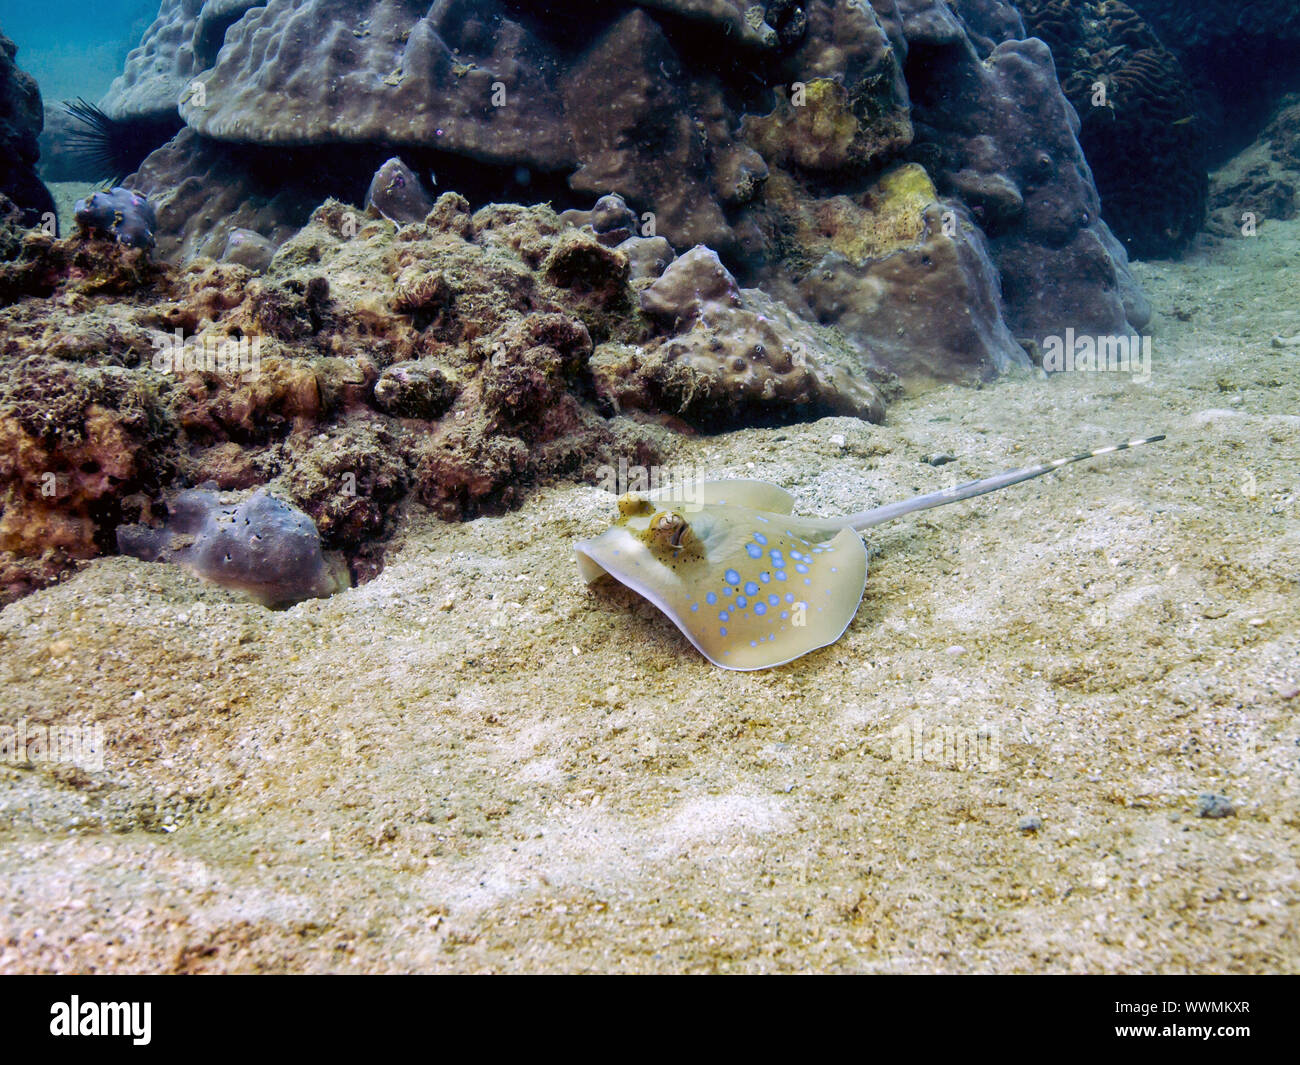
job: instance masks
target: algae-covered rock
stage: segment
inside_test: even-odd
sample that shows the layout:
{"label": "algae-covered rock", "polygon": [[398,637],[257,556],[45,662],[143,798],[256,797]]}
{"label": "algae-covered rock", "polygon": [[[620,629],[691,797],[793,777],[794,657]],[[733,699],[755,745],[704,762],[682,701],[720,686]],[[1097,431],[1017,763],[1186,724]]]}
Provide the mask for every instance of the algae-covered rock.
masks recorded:
{"label": "algae-covered rock", "polygon": [[703,430],[714,431],[746,421],[784,421],[834,412],[880,422],[884,415],[884,399],[877,387],[863,375],[853,352],[839,339],[799,318],[786,307],[758,290],[741,290],[713,251],[699,246],[677,259],[640,297],[643,310],[657,325],[657,335],[643,344],[605,344],[597,352],[591,366],[598,394],[615,409],[636,409],[677,414]]}

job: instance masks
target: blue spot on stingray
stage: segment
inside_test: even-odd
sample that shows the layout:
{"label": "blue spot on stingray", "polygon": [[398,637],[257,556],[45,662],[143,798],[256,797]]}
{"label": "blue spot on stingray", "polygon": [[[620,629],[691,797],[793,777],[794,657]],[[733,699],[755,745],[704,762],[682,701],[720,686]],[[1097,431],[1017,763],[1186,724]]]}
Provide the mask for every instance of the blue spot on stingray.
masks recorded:
{"label": "blue spot on stingray", "polygon": [[740,580],[740,575],[735,569],[729,569],[724,573],[724,578],[727,583],[733,585],[739,584]]}
{"label": "blue spot on stingray", "polygon": [[766,523],[769,523],[769,519],[760,515],[755,515],[756,520]]}
{"label": "blue spot on stingray", "polygon": [[811,585],[812,581],[808,578],[805,578],[804,581],[805,585]]}
{"label": "blue spot on stingray", "polygon": [[762,555],[762,549],[756,544],[752,543],[746,545],[746,552],[752,559],[759,559]]}
{"label": "blue spot on stingray", "polygon": [[766,537],[762,533],[754,532],[754,539],[758,544],[762,545],[766,545],[768,541]]}
{"label": "blue spot on stingray", "polygon": [[799,551],[791,549],[789,553],[791,558],[797,561],[802,559],[805,557]]}
{"label": "blue spot on stingray", "polygon": [[781,551],[773,548],[769,553],[774,566],[780,567],[784,565],[783,557]]}
{"label": "blue spot on stingray", "polygon": [[731,595],[733,591],[730,587],[722,589],[725,595]]}
{"label": "blue spot on stingray", "polygon": [[771,575],[768,571],[764,571],[760,573],[760,581],[763,583],[769,583],[771,579]]}
{"label": "blue spot on stingray", "polygon": [[719,629],[719,634],[723,637],[727,637],[727,628],[723,627]]}
{"label": "blue spot on stingray", "polygon": [[[780,615],[781,619],[788,619],[789,615],[788,611],[782,611]],[[783,629],[784,632],[784,626]]]}
{"label": "blue spot on stingray", "polygon": [[750,641],[750,645],[751,647],[755,647],[757,646],[757,642],[752,640]]}
{"label": "blue spot on stingray", "polygon": [[794,597],[792,593],[787,593],[784,598],[787,603],[794,603]]}
{"label": "blue spot on stingray", "polygon": [[758,594],[759,588],[757,584],[751,581],[746,583],[744,587],[745,594],[752,596]]}
{"label": "blue spot on stingray", "polygon": [[691,612],[698,612],[699,608],[699,603],[693,603],[691,607]]}
{"label": "blue spot on stingray", "polygon": [[775,606],[779,604],[780,600],[779,595],[771,594],[768,600],[770,605]]}
{"label": "blue spot on stingray", "polygon": [[767,610],[767,605],[761,602],[756,602],[754,606],[754,612],[758,615],[764,615]]}
{"label": "blue spot on stingray", "polygon": [[795,568],[797,572],[803,574],[807,574],[809,570],[808,566],[802,563],[798,563]]}
{"label": "blue spot on stingray", "polygon": [[836,567],[832,567],[831,570],[832,573],[836,573],[838,572],[838,568]]}
{"label": "blue spot on stingray", "polygon": [[748,600],[742,596],[738,596],[736,600],[736,606],[741,609],[745,608],[748,604]]}
{"label": "blue spot on stingray", "polygon": [[712,605],[717,604],[717,595],[713,592],[709,592],[706,596],[706,602]]}
{"label": "blue spot on stingray", "polygon": [[724,623],[728,621],[730,616],[728,612],[724,611],[719,613],[719,621]]}
{"label": "blue spot on stingray", "polygon": [[783,570],[779,570],[775,573],[775,577],[779,580],[783,581],[787,579],[787,573]]}

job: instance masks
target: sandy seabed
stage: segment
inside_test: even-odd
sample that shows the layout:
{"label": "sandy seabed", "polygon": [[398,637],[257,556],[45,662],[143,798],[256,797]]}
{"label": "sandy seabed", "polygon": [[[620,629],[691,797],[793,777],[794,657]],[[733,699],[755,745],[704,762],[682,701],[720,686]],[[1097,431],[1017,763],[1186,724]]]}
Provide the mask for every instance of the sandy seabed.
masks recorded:
{"label": "sandy seabed", "polygon": [[1080,373],[1010,379],[981,390],[944,388],[893,405],[884,428],[846,419],[685,441],[675,459],[710,475],[767,478],[793,491],[801,513],[838,514],[1134,436],[1166,431],[1167,441],[869,531],[871,571],[862,607],[839,643],[774,670],[738,674],[710,666],[656,609],[620,587],[584,589],[571,546],[613,520],[612,499],[595,487],[552,486],[508,516],[447,525],[412,506],[378,579],[335,597],[272,613],[171,567],[110,558],[0,611],[0,725],[103,727],[103,769],[58,763],[0,764],[0,971],[876,971],[1297,972],[1300,956],[1300,221],[1136,270],[1155,306],[1152,379]]}

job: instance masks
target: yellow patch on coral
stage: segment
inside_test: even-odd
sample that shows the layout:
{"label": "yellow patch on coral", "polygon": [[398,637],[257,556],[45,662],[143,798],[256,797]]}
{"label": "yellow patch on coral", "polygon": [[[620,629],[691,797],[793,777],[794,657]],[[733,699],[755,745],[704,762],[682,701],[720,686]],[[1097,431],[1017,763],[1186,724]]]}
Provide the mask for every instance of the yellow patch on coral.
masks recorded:
{"label": "yellow patch on coral", "polygon": [[784,98],[768,116],[746,116],[744,122],[745,138],[770,162],[791,162],[801,167],[813,169],[836,169],[849,163],[861,127],[852,110],[847,90],[835,80],[821,78],[809,80],[795,98],[802,101],[798,106]]}
{"label": "yellow patch on coral", "polygon": [[860,264],[870,258],[879,258],[917,243],[923,235],[923,209],[938,198],[934,185],[923,167],[915,163],[906,163],[884,173],[862,199],[862,215],[857,225],[839,230],[831,244],[833,248],[855,263]]}

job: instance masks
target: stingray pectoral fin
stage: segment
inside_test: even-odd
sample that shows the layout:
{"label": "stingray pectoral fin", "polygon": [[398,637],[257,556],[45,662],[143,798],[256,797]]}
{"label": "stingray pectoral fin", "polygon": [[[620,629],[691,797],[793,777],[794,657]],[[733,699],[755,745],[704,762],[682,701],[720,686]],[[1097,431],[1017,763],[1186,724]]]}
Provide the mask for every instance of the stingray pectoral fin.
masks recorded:
{"label": "stingray pectoral fin", "polygon": [[593,556],[593,552],[598,552],[597,540],[582,541],[575,544],[575,552],[580,576],[584,582],[589,585],[594,583],[603,577],[609,575],[607,571]]}
{"label": "stingray pectoral fin", "polygon": [[[576,545],[580,569],[588,583],[607,572],[663,611],[698,650],[717,666],[735,670],[753,670],[779,665],[838,640],[855,614],[865,587],[867,564],[866,549],[857,534],[847,529],[831,532],[802,526],[796,521],[765,526],[764,541],[769,553],[756,558],[747,549],[755,541],[738,538],[729,527],[706,539],[715,545],[706,557],[667,566],[638,538],[620,526]],[[719,516],[728,527],[736,520],[730,512]]]}
{"label": "stingray pectoral fin", "polygon": [[737,506],[784,515],[792,513],[794,498],[783,489],[767,482],[749,479],[714,480],[689,481],[644,493],[644,498],[657,503],[669,502],[685,504],[684,508],[688,513],[691,505],[726,505]]}
{"label": "stingray pectoral fin", "polygon": [[[867,565],[866,549],[857,534],[848,529],[832,534],[808,529],[808,537],[786,548],[785,567],[764,583],[761,578],[770,566],[756,572],[738,559],[736,566],[722,572],[738,572],[741,577],[732,594],[721,597],[717,606],[706,601],[695,611],[694,602],[669,614],[702,653],[718,666],[736,670],[752,670],[776,666],[838,641],[855,615],[865,588]],[[804,531],[795,525],[796,535]]]}

